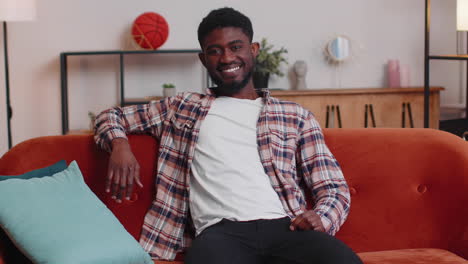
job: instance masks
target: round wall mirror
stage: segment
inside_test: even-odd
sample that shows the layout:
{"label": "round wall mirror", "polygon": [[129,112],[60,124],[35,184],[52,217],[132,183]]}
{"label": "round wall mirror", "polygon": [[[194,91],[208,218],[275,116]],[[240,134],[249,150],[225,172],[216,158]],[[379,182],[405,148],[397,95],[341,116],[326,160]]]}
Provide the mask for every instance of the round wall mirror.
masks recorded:
{"label": "round wall mirror", "polygon": [[326,48],[326,53],[329,58],[331,62],[339,63],[345,61],[351,57],[351,42],[349,38],[344,36],[337,36],[328,42]]}

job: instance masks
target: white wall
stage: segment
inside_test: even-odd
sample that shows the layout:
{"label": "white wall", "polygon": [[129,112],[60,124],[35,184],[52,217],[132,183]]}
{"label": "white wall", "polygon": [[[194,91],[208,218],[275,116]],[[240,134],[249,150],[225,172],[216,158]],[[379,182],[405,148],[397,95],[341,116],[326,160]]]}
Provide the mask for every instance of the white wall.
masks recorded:
{"label": "white wall", "polygon": [[[256,40],[266,37],[278,47],[283,46],[289,50],[289,65],[284,68],[286,72],[297,59],[305,60],[308,65],[307,83],[310,89],[339,88],[334,68],[325,63],[322,53],[325,43],[336,34],[344,34],[350,37],[357,48],[355,58],[341,68],[340,80],[343,88],[370,87],[385,87],[385,64],[390,59],[397,59],[410,66],[412,85],[423,85],[424,19],[424,0],[355,0],[351,1],[335,0],[294,0],[290,1],[244,0],[233,1],[211,0],[200,1],[144,0],[137,1],[93,0],[37,0],[37,19],[33,22],[9,22],[11,97],[14,110],[13,125],[13,140],[15,144],[32,137],[61,134],[61,123],[59,53],[65,51],[106,50],[127,48],[129,31],[133,20],[144,11],[156,11],[166,18],[170,26],[170,36],[162,49],[198,48],[196,30],[200,21],[211,9],[226,6],[237,8],[252,19]],[[87,111],[97,112],[118,103],[118,57],[92,57],[72,58],[69,64],[70,123],[71,129],[88,128]],[[129,95],[157,95],[161,93],[160,85],[165,82],[174,82],[180,90],[200,91],[204,84],[202,68],[195,58],[184,57],[184,68],[175,67],[170,59],[162,59],[152,56],[139,56],[127,57],[126,83]],[[438,43],[443,47],[454,48],[445,43],[451,30],[444,31],[445,27],[454,25],[454,0],[432,0],[439,3],[437,8],[442,17],[439,31],[447,33],[442,40],[433,40],[434,46]],[[3,63],[0,67],[0,109],[0,155],[6,151],[4,104]],[[286,77],[271,80],[271,87],[291,88],[290,78]],[[442,97],[444,101],[457,101],[458,90]],[[169,64],[171,68],[163,72],[162,67]],[[439,84],[435,76],[432,84]],[[438,74],[434,66],[433,77]]]}

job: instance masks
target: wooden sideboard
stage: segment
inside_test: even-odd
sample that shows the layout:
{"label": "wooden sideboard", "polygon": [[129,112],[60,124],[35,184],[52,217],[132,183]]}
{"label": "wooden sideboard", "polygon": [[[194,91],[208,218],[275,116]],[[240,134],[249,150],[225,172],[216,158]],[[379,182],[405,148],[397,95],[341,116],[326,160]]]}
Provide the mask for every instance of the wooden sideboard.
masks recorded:
{"label": "wooden sideboard", "polygon": [[[375,127],[403,127],[403,118],[405,122],[405,127],[411,127],[411,118],[414,128],[420,128],[424,127],[424,87],[410,87],[408,88],[374,88],[350,89],[297,90],[295,91],[272,90],[272,96],[284,100],[296,102],[312,112],[313,112],[322,127],[327,127],[327,111],[328,113],[328,127],[339,127],[338,112],[341,119],[341,127],[346,128],[359,128],[366,127],[366,111],[367,113],[367,127],[373,127],[373,120],[375,123]],[[430,127],[436,129],[439,127],[440,105],[440,91],[445,89],[441,87],[430,87]],[[403,116],[403,104],[405,104],[404,112]]]}
{"label": "wooden sideboard", "polygon": [[[424,128],[424,87],[410,87],[408,88],[373,88],[351,89],[332,89],[310,90],[272,90],[272,96],[283,100],[295,102],[301,105],[313,113],[323,128],[330,127],[339,127],[337,105],[339,109],[342,128],[354,128],[373,127],[373,120],[375,123],[375,127],[403,127],[403,118],[406,127],[411,127],[411,119],[414,128]],[[445,89],[441,87],[430,87],[430,128],[439,129],[440,105],[440,91]],[[150,97],[148,98],[141,98],[127,99],[127,104],[141,104],[146,103],[150,100],[159,100],[163,97]],[[88,133],[92,133],[92,131],[85,130],[81,131],[70,131],[71,134]],[[405,108],[404,118],[403,116],[403,103],[411,106]],[[327,127],[327,106],[329,119]],[[367,106],[367,127],[366,124],[366,104]],[[411,110],[411,118],[409,113],[409,107]]]}

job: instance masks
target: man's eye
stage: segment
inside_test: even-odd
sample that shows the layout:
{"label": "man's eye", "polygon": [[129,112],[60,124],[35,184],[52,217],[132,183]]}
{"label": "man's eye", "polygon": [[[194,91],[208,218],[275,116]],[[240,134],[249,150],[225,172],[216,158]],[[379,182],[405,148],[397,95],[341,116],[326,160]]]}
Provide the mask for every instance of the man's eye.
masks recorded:
{"label": "man's eye", "polygon": [[208,55],[217,55],[221,54],[221,50],[219,49],[211,49],[207,51]]}
{"label": "man's eye", "polygon": [[231,50],[236,51],[240,50],[242,47],[241,45],[234,45],[236,46],[232,46]]}

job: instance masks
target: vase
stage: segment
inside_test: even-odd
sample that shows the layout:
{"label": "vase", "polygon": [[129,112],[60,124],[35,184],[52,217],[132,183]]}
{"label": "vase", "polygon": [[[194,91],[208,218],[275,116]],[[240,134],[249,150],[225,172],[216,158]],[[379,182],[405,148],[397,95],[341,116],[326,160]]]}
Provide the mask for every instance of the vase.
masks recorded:
{"label": "vase", "polygon": [[163,95],[164,97],[168,97],[175,96],[176,92],[176,88],[163,88]]}
{"label": "vase", "polygon": [[397,60],[389,60],[387,67],[388,81],[388,87],[391,88],[400,88],[400,70],[399,61]]}
{"label": "vase", "polygon": [[255,88],[268,88],[269,73],[265,73],[255,72],[253,74],[253,83]]}
{"label": "vase", "polygon": [[400,76],[400,86],[403,87],[409,87],[410,85],[410,72],[409,65],[405,64],[401,64],[399,68]]}

